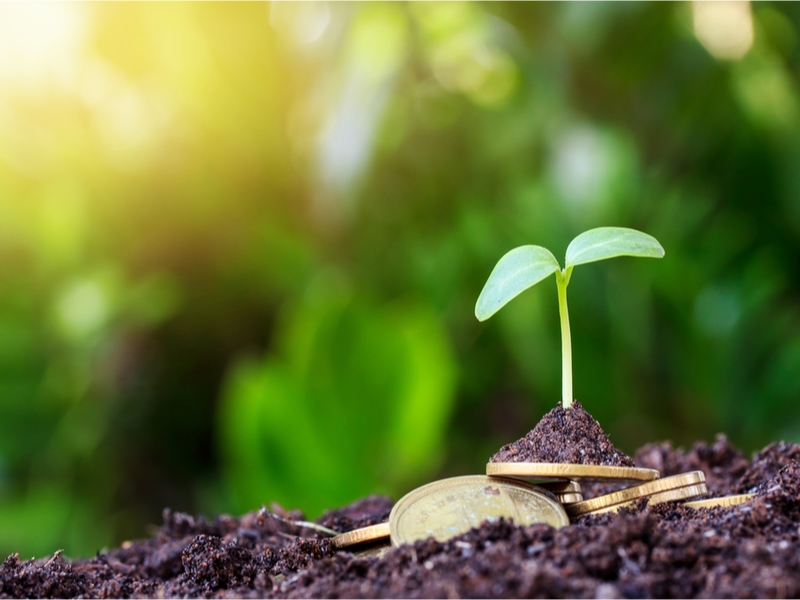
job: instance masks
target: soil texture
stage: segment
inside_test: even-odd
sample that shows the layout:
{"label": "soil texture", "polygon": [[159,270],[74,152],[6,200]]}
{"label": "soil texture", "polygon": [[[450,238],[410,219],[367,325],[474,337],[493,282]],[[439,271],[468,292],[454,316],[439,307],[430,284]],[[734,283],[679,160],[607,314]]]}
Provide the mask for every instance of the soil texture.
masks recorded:
{"label": "soil texture", "polygon": [[[349,552],[336,551],[322,532],[297,523],[304,515],[275,506],[236,517],[220,516],[211,521],[165,510],[162,525],[153,538],[131,542],[88,559],[68,560],[59,553],[41,560],[23,560],[12,554],[0,566],[0,597],[209,597],[264,597],[287,598],[322,597],[579,597],[583,598],[708,597],[800,597],[800,445],[781,443],[769,445],[748,461],[721,436],[712,444],[699,443],[686,452],[665,443],[646,446],[635,454],[641,466],[657,468],[667,475],[700,468],[706,473],[711,496],[752,491],[757,496],[740,507],[691,510],[678,504],[640,505],[620,513],[584,517],[557,531],[543,524],[520,528],[506,521],[487,523],[443,544],[431,539],[391,549],[381,558],[363,558]],[[392,501],[374,495],[322,516],[317,523],[343,530],[386,520]]]}
{"label": "soil texture", "polygon": [[524,437],[503,447],[488,460],[491,462],[533,462],[583,464],[634,467],[634,461],[628,456],[615,448],[599,424],[582,406],[578,401],[574,401],[571,407],[565,410],[560,403],[542,418],[536,426]]}

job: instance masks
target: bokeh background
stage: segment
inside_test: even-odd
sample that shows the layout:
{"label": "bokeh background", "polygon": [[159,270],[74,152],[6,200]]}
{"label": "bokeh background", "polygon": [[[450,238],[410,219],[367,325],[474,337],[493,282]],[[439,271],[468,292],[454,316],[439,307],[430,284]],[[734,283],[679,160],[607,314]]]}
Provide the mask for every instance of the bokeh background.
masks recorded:
{"label": "bokeh background", "polygon": [[435,477],[481,472],[486,459],[501,445],[523,436],[560,399],[560,344],[554,279],[538,285],[483,324],[472,315],[479,291],[500,255],[519,244],[540,243],[560,257],[574,235],[602,224],[633,227],[657,236],[667,251],[664,260],[621,259],[579,267],[570,286],[576,396],[625,452],[664,438],[685,446],[722,432],[747,453],[777,439],[800,441],[800,4],[642,3],[367,3],[0,3],[0,555],[42,556],[60,548],[75,557],[146,534],[165,508],[209,515],[241,513],[275,501],[311,517],[374,491],[397,496]]}

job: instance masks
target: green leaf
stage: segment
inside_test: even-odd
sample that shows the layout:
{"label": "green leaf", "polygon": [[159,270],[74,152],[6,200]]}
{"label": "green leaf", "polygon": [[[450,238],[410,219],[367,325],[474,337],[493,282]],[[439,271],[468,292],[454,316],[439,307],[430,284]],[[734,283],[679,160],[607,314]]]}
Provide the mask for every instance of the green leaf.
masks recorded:
{"label": "green leaf", "polygon": [[550,251],[540,246],[532,245],[526,245],[511,250],[500,259],[490,275],[480,294],[475,307],[475,314],[479,321],[483,321],[489,318],[507,303],[523,291],[541,281],[560,268],[557,260]]}
{"label": "green leaf", "polygon": [[627,228],[613,227],[602,227],[587,231],[579,235],[572,241],[567,249],[565,262],[566,268],[581,264],[622,256],[648,257],[659,258],[664,256],[664,249],[654,237],[639,231]]}

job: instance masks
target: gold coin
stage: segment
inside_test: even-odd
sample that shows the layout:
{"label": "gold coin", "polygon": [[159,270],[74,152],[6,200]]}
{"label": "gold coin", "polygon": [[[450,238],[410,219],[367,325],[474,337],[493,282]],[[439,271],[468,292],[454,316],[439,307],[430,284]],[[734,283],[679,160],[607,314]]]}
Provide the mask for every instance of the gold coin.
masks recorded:
{"label": "gold coin", "polygon": [[683,474],[666,477],[593,498],[567,506],[566,510],[571,517],[576,517],[585,514],[590,513],[616,505],[633,501],[659,493],[697,484],[705,483],[705,474],[701,471],[692,471]]}
{"label": "gold coin", "polygon": [[359,558],[376,558],[380,559],[384,557],[387,552],[393,547],[387,538],[386,541],[359,547],[352,550],[354,555]]}
{"label": "gold coin", "polygon": [[565,493],[563,494],[555,494],[557,500],[562,504],[573,504],[584,500],[582,493]]}
{"label": "gold coin", "polygon": [[741,494],[723,497],[713,498],[683,503],[683,505],[694,509],[700,508],[723,507],[729,507],[743,504],[755,496],[755,494]]}
{"label": "gold coin", "polygon": [[337,549],[363,544],[372,543],[389,537],[390,533],[390,524],[385,522],[357,529],[340,534],[332,538],[332,542]]}
{"label": "gold coin", "polygon": [[544,482],[536,483],[537,487],[541,487],[556,495],[568,493],[582,493],[582,489],[580,485],[577,481],[551,481],[549,482]]}
{"label": "gold coin", "polygon": [[522,477],[540,480],[586,480],[616,482],[631,482],[652,481],[660,477],[659,471],[652,469],[598,465],[591,465],[560,463],[508,462],[489,462],[486,467],[486,474],[492,476],[507,476]]}
{"label": "gold coin", "polygon": [[[647,497],[647,505],[654,505],[669,502],[675,502],[690,499],[707,493],[707,489],[705,484],[701,483],[653,494]],[[631,500],[591,511],[583,514],[582,516],[590,514],[595,515],[610,512],[616,512],[622,508],[631,506],[637,501]]]}
{"label": "gold coin", "polygon": [[567,525],[569,521],[563,507],[549,492],[522,481],[477,475],[449,478],[425,485],[409,493],[398,501],[393,508],[390,515],[391,542],[395,546],[431,537],[441,542],[468,531],[485,521],[506,518],[521,526],[536,523],[545,523],[557,528]]}
{"label": "gold coin", "polygon": [[699,483],[667,491],[654,494],[648,498],[648,505],[654,505],[668,502],[672,502],[686,500],[707,494],[708,491],[705,483]]}

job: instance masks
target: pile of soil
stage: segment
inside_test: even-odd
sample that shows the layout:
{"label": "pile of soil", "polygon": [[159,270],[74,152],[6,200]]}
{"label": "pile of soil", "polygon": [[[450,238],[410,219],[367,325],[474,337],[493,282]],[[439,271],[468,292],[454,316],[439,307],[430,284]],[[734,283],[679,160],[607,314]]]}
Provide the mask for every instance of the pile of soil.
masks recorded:
{"label": "pile of soil", "polygon": [[510,444],[504,446],[490,458],[490,462],[535,462],[602,465],[626,467],[634,467],[634,461],[627,455],[615,448],[599,424],[582,406],[578,401],[574,401],[571,407],[565,410],[560,403],[542,418],[536,426],[524,437]]}
{"label": "pile of soil", "polygon": [[[431,539],[391,549],[383,558],[363,558],[334,548],[321,532],[291,522],[302,519],[301,513],[264,509],[236,518],[222,515],[212,522],[165,510],[163,526],[153,538],[132,542],[89,559],[69,561],[60,556],[25,562],[13,554],[0,565],[0,597],[275,597],[280,598],[313,597],[786,597],[800,596],[800,445],[782,443],[770,445],[748,461],[721,436],[712,444],[699,443],[687,453],[666,443],[646,446],[635,454],[640,466],[659,468],[664,476],[699,468],[706,472],[711,496],[753,491],[757,496],[740,507],[692,510],[677,504],[639,505],[619,513],[585,517],[557,531],[543,524],[520,528],[504,521],[489,523],[442,544]],[[392,501],[375,495],[325,515],[317,522],[342,530],[386,520]]]}

